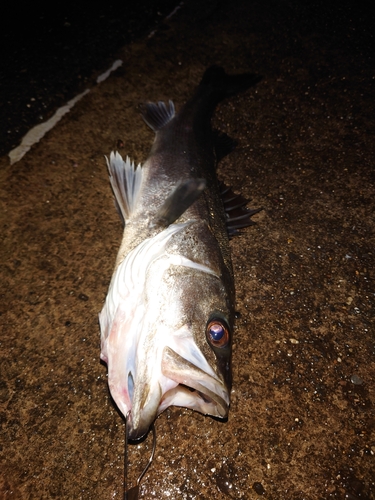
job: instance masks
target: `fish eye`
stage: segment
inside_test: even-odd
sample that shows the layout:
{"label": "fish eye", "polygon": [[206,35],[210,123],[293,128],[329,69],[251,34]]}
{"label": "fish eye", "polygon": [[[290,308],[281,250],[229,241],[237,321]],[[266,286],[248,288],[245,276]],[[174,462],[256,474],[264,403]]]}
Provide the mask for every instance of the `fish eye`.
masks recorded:
{"label": "fish eye", "polygon": [[213,319],[208,322],[206,329],[206,336],[209,343],[214,347],[218,347],[220,348],[225,347],[229,344],[230,336],[229,329],[225,322],[219,319]]}

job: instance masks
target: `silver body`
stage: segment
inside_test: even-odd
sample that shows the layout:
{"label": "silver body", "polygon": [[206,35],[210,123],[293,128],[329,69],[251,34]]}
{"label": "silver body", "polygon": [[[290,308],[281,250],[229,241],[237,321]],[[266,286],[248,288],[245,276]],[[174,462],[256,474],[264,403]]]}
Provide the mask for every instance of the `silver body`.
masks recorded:
{"label": "silver body", "polygon": [[[187,407],[205,414],[225,418],[228,414],[231,379],[231,339],[234,315],[234,284],[224,212],[215,171],[214,135],[211,129],[211,116],[217,103],[224,95],[215,91],[210,77],[207,82],[202,81],[193,97],[176,116],[173,103],[152,105],[144,111],[144,119],[156,132],[155,140],[148,158],[143,166],[135,167],[127,158],[124,162],[120,155],[112,153],[108,163],[113,191],[125,222],[125,229],[105,304],[100,315],[102,358],[108,365],[108,377],[111,394],[121,412],[128,417],[130,439],[142,438],[158,414],[171,405]],[[158,211],[170,194],[180,185],[192,178],[205,179],[207,187],[200,197],[180,215],[178,219],[166,227],[161,227],[155,222]],[[230,337],[226,345],[220,349],[211,345],[206,336],[207,325],[211,317],[220,317],[228,328]]]}

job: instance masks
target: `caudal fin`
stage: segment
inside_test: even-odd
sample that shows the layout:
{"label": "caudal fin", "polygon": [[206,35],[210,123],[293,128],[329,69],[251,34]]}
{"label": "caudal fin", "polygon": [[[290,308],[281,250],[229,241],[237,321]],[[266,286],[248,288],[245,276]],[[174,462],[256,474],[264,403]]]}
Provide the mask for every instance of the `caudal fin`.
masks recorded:
{"label": "caudal fin", "polygon": [[200,83],[200,87],[210,87],[211,93],[215,95],[216,99],[220,100],[244,91],[250,87],[258,83],[262,78],[260,75],[249,73],[245,73],[234,75],[228,75],[222,67],[221,67],[215,65],[208,68],[205,72]]}

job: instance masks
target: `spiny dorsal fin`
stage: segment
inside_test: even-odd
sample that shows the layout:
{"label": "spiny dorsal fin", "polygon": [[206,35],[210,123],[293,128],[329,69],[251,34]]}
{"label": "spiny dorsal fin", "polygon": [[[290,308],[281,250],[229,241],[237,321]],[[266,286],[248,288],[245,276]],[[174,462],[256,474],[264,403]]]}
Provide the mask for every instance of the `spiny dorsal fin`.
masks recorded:
{"label": "spiny dorsal fin", "polygon": [[140,189],[142,178],[142,169],[140,163],[136,168],[134,162],[131,162],[127,155],[125,162],[118,152],[113,152],[112,150],[109,160],[106,156],[107,165],[110,177],[111,184],[115,197],[116,206],[124,223],[128,220],[135,207]]}
{"label": "spiny dorsal fin", "polygon": [[180,183],[168,197],[160,208],[151,224],[152,226],[157,225],[163,227],[167,227],[178,219],[199,197],[205,188],[206,187],[206,183],[205,179],[193,178],[181,183]]}
{"label": "spiny dorsal fin", "polygon": [[156,132],[165,126],[169,122],[174,118],[175,114],[175,110],[174,103],[170,100],[168,105],[161,101],[157,103],[148,103],[143,106],[142,111],[142,116],[147,125]]}
{"label": "spiny dorsal fin", "polygon": [[252,209],[247,208],[246,205],[250,200],[245,199],[242,195],[238,195],[233,193],[232,189],[221,182],[220,185],[220,191],[226,215],[226,224],[229,238],[240,234],[239,228],[240,229],[256,224],[250,218],[264,208]]}

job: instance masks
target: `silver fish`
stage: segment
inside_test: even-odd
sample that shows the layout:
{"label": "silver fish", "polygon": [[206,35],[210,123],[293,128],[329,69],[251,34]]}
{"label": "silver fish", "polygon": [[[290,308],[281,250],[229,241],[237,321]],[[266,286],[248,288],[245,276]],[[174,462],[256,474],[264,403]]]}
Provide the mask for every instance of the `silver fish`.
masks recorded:
{"label": "silver fish", "polygon": [[240,228],[251,224],[250,217],[258,211],[245,209],[246,199],[227,194],[223,205],[221,188],[216,177],[216,161],[234,147],[228,136],[217,134],[211,127],[211,117],[218,102],[258,82],[260,78],[253,74],[227,75],[223,69],[213,66],[206,71],[193,96],[177,115],[172,101],[146,104],[142,112],[144,120],[156,132],[155,140],[145,164],[136,166],[128,158],[124,161],[118,153],[112,152],[107,163],[117,206],[126,226],[105,303],[99,316],[101,332],[101,359],[108,364],[108,383],[113,398],[119,409],[127,418],[129,439],[139,439],[146,433],[156,417],[171,405],[186,407],[216,417],[227,418],[230,401],[231,377],[231,352],[235,301],[234,284],[228,237]]}

